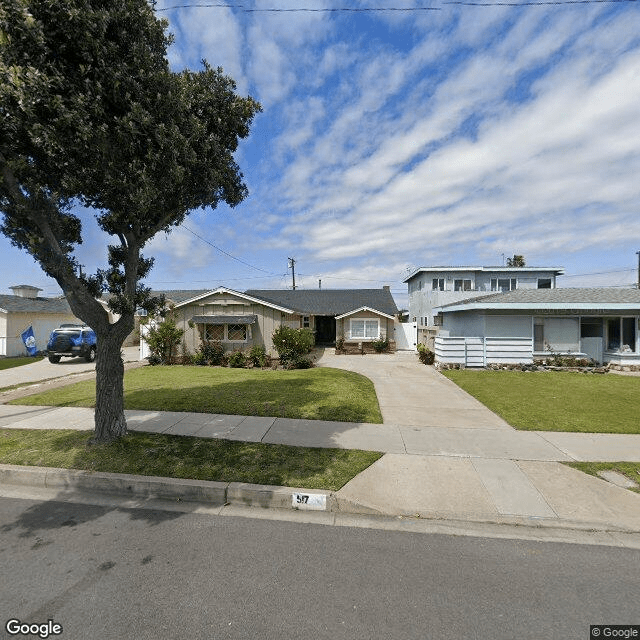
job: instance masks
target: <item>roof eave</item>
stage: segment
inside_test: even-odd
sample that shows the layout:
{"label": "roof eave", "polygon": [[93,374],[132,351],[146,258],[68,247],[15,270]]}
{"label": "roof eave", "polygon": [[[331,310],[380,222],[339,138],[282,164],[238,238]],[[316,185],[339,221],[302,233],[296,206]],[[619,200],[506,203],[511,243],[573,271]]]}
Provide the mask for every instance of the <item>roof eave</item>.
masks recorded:
{"label": "roof eave", "polygon": [[357,309],[347,312],[336,317],[336,319],[341,319],[362,311],[368,311],[385,317],[389,319],[395,319],[395,316],[386,313],[372,308],[370,307],[364,306]]}
{"label": "roof eave", "polygon": [[295,313],[294,310],[283,307],[262,299],[252,297],[244,293],[240,292],[224,287],[219,287],[205,293],[181,302],[175,305],[176,308],[189,305],[217,293],[228,293],[249,301],[266,306],[270,307],[285,313]]}
{"label": "roof eave", "polygon": [[433,311],[438,313],[458,311],[477,310],[587,310],[602,311],[613,310],[628,310],[636,307],[640,313],[640,303],[626,302],[628,303],[576,302],[574,303],[499,303],[487,304],[475,303],[460,305],[455,304],[448,306],[434,307]]}

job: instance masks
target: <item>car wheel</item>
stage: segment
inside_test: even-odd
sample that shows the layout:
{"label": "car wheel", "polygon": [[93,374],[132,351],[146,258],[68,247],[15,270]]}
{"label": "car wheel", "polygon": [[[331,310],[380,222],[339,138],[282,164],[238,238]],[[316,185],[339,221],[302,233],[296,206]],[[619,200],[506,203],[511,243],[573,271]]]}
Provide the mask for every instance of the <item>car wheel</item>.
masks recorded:
{"label": "car wheel", "polygon": [[56,364],[60,362],[61,356],[49,356],[48,359],[50,363]]}
{"label": "car wheel", "polygon": [[95,361],[96,355],[96,349],[95,347],[91,347],[85,358],[87,362],[91,362]]}

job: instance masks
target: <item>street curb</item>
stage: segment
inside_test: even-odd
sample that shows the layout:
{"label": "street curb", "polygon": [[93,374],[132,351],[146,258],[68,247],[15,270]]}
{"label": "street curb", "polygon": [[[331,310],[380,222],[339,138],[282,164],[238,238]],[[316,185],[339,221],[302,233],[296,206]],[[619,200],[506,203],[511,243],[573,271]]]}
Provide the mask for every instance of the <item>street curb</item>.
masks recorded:
{"label": "street curb", "polygon": [[63,494],[84,491],[117,495],[121,497],[196,502],[212,506],[224,506],[228,505],[295,510],[305,510],[305,504],[293,508],[292,498],[295,493],[325,496],[326,508],[321,510],[331,512],[366,513],[372,514],[379,513],[370,509],[358,509],[358,505],[351,505],[350,501],[338,498],[333,491],[231,482],[221,482],[97,472],[56,468],[0,464],[0,485],[18,485],[58,490]]}
{"label": "street curb", "polygon": [[[352,500],[343,498],[334,491],[232,482],[221,482],[87,471],[58,468],[0,464],[0,485],[30,487],[57,491],[61,499],[70,498],[82,493],[110,495],[118,498],[198,504],[207,507],[248,507],[264,509],[275,509],[281,512],[309,511],[331,513],[335,516],[389,518],[398,521],[432,523],[439,526],[455,525],[459,527],[505,527],[510,530],[551,531],[590,534],[603,533],[638,536],[640,532],[608,523],[524,518],[511,516],[492,518],[479,518],[464,514],[389,514]],[[298,494],[310,496],[324,496],[325,505],[319,509],[296,502],[295,498]]]}

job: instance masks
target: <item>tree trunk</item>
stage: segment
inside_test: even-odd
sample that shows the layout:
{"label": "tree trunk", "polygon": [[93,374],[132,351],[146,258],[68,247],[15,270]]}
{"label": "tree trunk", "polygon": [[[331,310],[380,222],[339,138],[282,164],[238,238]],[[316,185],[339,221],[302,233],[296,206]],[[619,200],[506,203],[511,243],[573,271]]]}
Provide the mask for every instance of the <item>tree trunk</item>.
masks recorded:
{"label": "tree trunk", "polygon": [[110,332],[106,335],[97,334],[95,430],[91,443],[104,443],[112,441],[128,433],[124,410],[124,395],[123,390],[124,364],[121,355],[122,340],[117,332]]}

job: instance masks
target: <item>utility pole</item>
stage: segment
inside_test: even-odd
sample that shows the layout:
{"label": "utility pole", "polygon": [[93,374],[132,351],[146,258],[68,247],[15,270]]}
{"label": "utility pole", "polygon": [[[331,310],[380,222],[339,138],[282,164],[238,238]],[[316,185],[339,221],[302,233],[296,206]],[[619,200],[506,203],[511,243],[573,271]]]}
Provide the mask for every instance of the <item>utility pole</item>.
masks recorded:
{"label": "utility pole", "polygon": [[292,272],[292,276],[293,290],[296,290],[295,275],[295,264],[296,260],[294,258],[288,257],[289,263],[289,267],[291,268]]}
{"label": "utility pole", "polygon": [[321,291],[322,281],[320,278],[318,281],[319,288]]}

